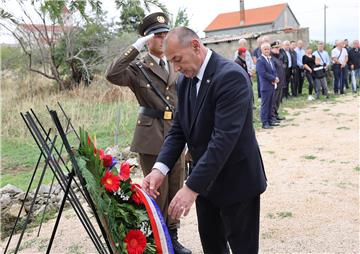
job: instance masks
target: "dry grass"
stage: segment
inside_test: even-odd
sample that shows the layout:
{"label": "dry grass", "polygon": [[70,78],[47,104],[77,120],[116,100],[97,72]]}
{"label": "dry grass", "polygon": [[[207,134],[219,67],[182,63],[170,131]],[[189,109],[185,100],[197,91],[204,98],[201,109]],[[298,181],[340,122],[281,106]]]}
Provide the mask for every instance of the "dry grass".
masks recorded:
{"label": "dry grass", "polygon": [[[58,91],[55,84],[50,80],[35,74],[27,74],[23,76],[20,74],[15,74],[11,72],[4,72],[2,75],[1,89],[2,93],[2,123],[1,136],[6,137],[28,137],[28,131],[21,118],[19,113],[27,111],[32,108],[41,118],[45,117],[48,118],[48,114],[45,107],[47,104],[51,108],[56,108],[56,103],[60,102],[71,119],[75,123],[79,126],[92,126],[98,123],[105,124],[109,122],[112,117],[116,115],[118,106],[124,104],[135,104],[134,97],[130,90],[126,88],[115,87],[109,83],[101,76],[97,76],[90,87],[81,86],[75,89],[68,91]],[[124,117],[128,117],[126,110],[123,110]]]}
{"label": "dry grass", "polygon": [[[25,112],[33,109],[47,129],[51,126],[51,119],[49,113],[47,112],[46,105],[56,110],[61,118],[60,110],[56,104],[60,102],[76,129],[82,125],[91,133],[97,134],[99,146],[112,145],[116,142],[121,146],[127,146],[131,141],[137,115],[137,103],[130,89],[126,88],[113,86],[105,80],[103,76],[96,76],[93,83],[90,87],[79,86],[78,88],[67,91],[58,91],[53,81],[32,73],[17,73],[4,71],[1,75],[1,102],[2,106],[1,113],[1,157],[2,169],[17,168],[33,166],[35,158],[28,159],[33,155],[38,154],[38,150],[35,145],[25,124],[20,116],[20,112]],[[117,135],[118,139],[113,138]]]}

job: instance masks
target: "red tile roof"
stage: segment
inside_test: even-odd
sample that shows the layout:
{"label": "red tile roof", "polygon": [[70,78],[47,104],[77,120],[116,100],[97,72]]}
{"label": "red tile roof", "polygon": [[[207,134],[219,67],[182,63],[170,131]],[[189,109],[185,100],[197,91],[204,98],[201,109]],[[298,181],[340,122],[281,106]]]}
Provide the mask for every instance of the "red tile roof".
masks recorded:
{"label": "red tile roof", "polygon": [[204,32],[209,32],[209,31],[226,29],[245,26],[249,26],[261,24],[271,23],[275,21],[287,5],[286,3],[281,4],[263,7],[245,10],[245,22],[240,25],[240,11],[219,14],[205,29]]}

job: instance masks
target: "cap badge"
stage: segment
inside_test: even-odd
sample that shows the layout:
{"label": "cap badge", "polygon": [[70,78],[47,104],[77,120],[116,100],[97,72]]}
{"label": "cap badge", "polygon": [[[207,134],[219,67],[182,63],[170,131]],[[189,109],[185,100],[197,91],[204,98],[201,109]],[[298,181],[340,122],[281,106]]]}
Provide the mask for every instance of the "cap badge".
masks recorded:
{"label": "cap badge", "polygon": [[162,16],[157,16],[157,21],[160,23],[165,23],[165,18]]}

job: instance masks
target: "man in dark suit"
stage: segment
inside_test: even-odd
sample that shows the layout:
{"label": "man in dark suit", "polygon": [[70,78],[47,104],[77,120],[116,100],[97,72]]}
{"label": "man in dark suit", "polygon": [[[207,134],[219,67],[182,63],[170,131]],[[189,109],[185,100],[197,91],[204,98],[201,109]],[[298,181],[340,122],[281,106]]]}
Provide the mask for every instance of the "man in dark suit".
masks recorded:
{"label": "man in dark suit", "polygon": [[[138,117],[133,140],[131,147],[131,151],[139,153],[139,160],[144,176],[150,173],[165,137],[171,126],[173,117],[168,105],[163,101],[166,100],[170,106],[175,106],[177,102],[176,86],[175,83],[178,75],[167,61],[162,48],[164,38],[169,30],[168,22],[168,18],[164,13],[156,12],[145,17],[139,27],[140,38],[116,59],[109,67],[106,74],[106,78],[113,84],[121,86],[128,86],[133,92],[140,106]],[[192,252],[181,245],[178,239],[177,229],[180,227],[180,221],[171,218],[167,216],[168,207],[171,200],[183,185],[184,181],[185,168],[183,155],[174,165],[173,169],[161,186],[160,189],[162,193],[156,200],[157,203],[164,216],[173,244],[175,254],[189,254]],[[148,53],[141,59],[138,58],[140,52],[146,44],[148,48]],[[153,85],[151,86],[137,65],[140,64],[151,80]],[[161,93],[164,99],[157,94],[155,88]]]}
{"label": "man in dark suit", "polygon": [[169,132],[152,171],[143,181],[142,188],[153,197],[159,195],[157,189],[180,155],[186,142],[194,163],[192,171],[183,188],[179,190],[171,202],[169,208],[169,216],[179,219],[182,214],[186,216],[195,200],[198,220],[198,227],[204,253],[209,254],[229,253],[228,242],[233,253],[258,253],[260,194],[266,190],[266,181],[264,169],[252,121],[252,90],[248,74],[237,64],[222,57],[204,46],[195,32],[185,27],[179,27],[169,32],[164,42],[166,58],[174,64],[174,68],[183,74],[178,80],[178,104],[172,128]]}
{"label": "man in dark suit", "polygon": [[271,121],[271,114],[273,95],[278,82],[279,84],[279,79],[277,76],[275,65],[273,61],[270,56],[270,43],[263,43],[261,46],[262,55],[258,59],[256,65],[256,69],[258,73],[261,86],[260,89],[262,101],[261,99],[261,114],[262,128],[267,129],[273,128],[270,125],[279,125]]}

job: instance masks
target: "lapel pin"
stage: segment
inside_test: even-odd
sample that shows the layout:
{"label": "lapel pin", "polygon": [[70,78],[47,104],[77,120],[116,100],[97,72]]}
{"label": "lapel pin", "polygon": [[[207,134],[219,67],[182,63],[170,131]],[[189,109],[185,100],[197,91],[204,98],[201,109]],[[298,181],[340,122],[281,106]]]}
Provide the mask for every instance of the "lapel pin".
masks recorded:
{"label": "lapel pin", "polygon": [[209,82],[212,80],[208,79],[206,81],[207,83],[211,83]]}

